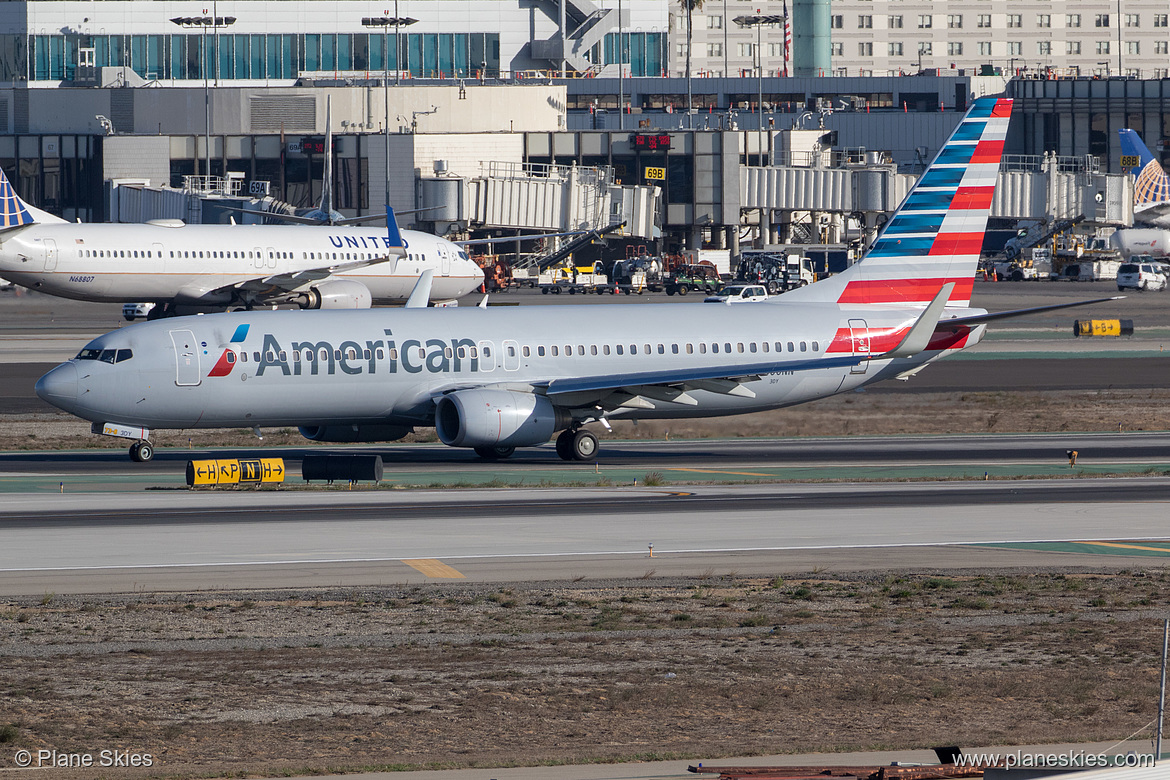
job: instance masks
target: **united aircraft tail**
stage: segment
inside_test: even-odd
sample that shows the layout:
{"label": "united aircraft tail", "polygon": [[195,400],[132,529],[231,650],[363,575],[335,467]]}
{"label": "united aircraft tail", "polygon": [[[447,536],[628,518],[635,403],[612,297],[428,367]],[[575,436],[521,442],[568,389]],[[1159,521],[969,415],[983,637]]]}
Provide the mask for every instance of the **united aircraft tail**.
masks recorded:
{"label": "united aircraft tail", "polygon": [[927,306],[947,283],[955,284],[946,304],[951,307],[968,307],[994,193],[1013,100],[992,97],[976,99],[969,111],[903,201],[861,261],[830,279],[785,294],[780,300],[827,301],[845,305],[876,304],[907,306]]}
{"label": "united aircraft tail", "polygon": [[1133,169],[1136,177],[1134,199],[1135,210],[1139,211],[1147,207],[1170,203],[1170,180],[1162,166],[1133,129],[1118,129],[1122,159],[1122,167]]}
{"label": "united aircraft tail", "polygon": [[37,223],[61,223],[65,220],[36,208],[25,202],[17,195],[14,188],[1,168],[0,171],[0,231],[2,231]]}

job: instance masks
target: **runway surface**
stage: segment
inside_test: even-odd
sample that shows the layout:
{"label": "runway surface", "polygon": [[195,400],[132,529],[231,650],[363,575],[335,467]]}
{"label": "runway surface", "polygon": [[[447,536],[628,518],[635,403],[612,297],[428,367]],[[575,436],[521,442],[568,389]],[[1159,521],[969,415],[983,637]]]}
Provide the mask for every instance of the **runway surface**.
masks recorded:
{"label": "runway surface", "polygon": [[[823,566],[849,568],[1004,566],[1090,566],[1125,560],[1119,555],[1145,555],[1155,565],[1165,557],[1170,482],[1159,478],[910,485],[781,485],[417,492],[238,492],[214,494],[180,491],[182,467],[191,458],[256,454],[163,449],[152,464],[131,464],[122,450],[0,454],[0,490],[7,491],[0,519],[0,593],[23,593],[356,584],[471,578],[490,582],[696,574],[713,568],[763,575]],[[1170,461],[1170,436],[1159,434],[1062,434],[1042,436],[894,437],[861,440],[606,442],[603,467],[561,463],[550,447],[526,449],[505,463],[480,463],[465,452],[436,445],[345,448],[381,454],[390,480],[423,485],[439,479],[468,484],[629,483],[653,471],[671,480],[744,481],[780,479],[906,478],[1051,473],[1068,468],[1065,451],[1077,448],[1084,474],[1103,464],[1164,474]],[[961,390],[1089,389],[1166,387],[1170,357],[1157,351],[1170,335],[1166,310],[1170,297],[1151,294],[1097,307],[1092,316],[1133,316],[1143,331],[1139,340],[1082,343],[1070,337],[1073,314],[1044,315],[988,340],[970,359],[942,361],[907,382],[890,382],[869,392],[949,392]],[[36,378],[84,339],[119,325],[117,309],[32,296],[18,302],[0,301],[0,311],[19,314],[0,326],[5,371],[0,374],[0,414],[49,411],[31,392]],[[976,285],[977,304],[997,310],[1114,294],[1109,285]],[[607,297],[509,295],[505,302],[548,304],[616,302]],[[294,476],[306,447],[266,453],[285,457]],[[621,297],[622,305],[662,299]]]}
{"label": "runway surface", "polygon": [[[99,502],[92,496],[9,496],[0,512],[0,594],[148,589],[225,588],[399,582],[452,579],[513,582],[667,574],[692,576],[715,567],[768,577],[784,570],[808,570],[827,558],[858,568],[899,566],[901,561],[937,561],[934,565],[1011,566],[1047,559],[1049,565],[1095,565],[1099,557],[1028,549],[1029,543],[1095,540],[1116,543],[1170,539],[1170,478],[1103,480],[871,485],[785,485],[659,489],[510,490],[465,492],[175,493],[120,494]],[[972,545],[1015,545],[1021,551]]]}

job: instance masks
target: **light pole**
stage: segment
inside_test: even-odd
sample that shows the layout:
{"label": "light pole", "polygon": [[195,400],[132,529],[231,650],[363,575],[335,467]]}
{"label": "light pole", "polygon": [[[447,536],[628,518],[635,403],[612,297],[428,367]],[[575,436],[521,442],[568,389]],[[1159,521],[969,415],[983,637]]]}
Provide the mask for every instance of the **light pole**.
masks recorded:
{"label": "light pole", "polygon": [[618,0],[618,54],[619,76],[619,99],[618,103],[619,115],[619,130],[624,130],[624,57],[622,11],[622,0]]}
{"label": "light pole", "polygon": [[[204,78],[205,96],[205,186],[210,186],[211,176],[211,118],[209,88],[209,71],[207,59],[209,51],[207,45],[207,29],[217,30],[221,28],[230,26],[236,22],[236,17],[203,16],[199,17],[175,17],[169,21],[183,28],[199,28],[201,32],[201,45],[202,49],[201,66]],[[218,50],[216,55],[216,64],[218,68]]]}
{"label": "light pole", "polygon": [[757,33],[757,39],[756,54],[758,66],[758,109],[759,135],[759,152],[761,166],[765,165],[764,158],[765,149],[764,134],[763,102],[762,98],[763,88],[762,25],[783,23],[786,18],[782,15],[766,15],[757,13],[756,15],[735,17],[734,22],[742,28],[756,27]]}
{"label": "light pole", "polygon": [[387,219],[389,221],[390,197],[390,170],[389,97],[388,83],[389,79],[388,35],[390,28],[394,28],[396,47],[396,84],[401,70],[399,58],[400,53],[398,27],[415,24],[418,20],[411,18],[401,18],[397,16],[398,1],[395,0],[395,16],[371,17],[362,18],[362,26],[369,28],[382,28],[384,36],[383,51],[384,76],[383,80],[385,119],[384,124],[385,146],[385,204]]}

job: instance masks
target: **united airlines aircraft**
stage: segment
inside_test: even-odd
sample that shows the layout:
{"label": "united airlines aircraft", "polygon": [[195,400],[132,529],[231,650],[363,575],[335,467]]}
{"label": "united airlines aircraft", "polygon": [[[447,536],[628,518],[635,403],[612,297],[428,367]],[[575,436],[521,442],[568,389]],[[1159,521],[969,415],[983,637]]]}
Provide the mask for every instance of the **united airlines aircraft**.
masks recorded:
{"label": "united airlines aircraft", "polygon": [[75,358],[42,376],[35,389],[41,399],[92,422],[95,433],[133,439],[132,459],[151,458],[150,429],[297,426],[308,439],[338,442],[395,440],[417,426],[435,426],[441,442],[491,458],[509,457],[515,448],[544,444],[556,434],[556,452],[565,460],[591,460],[598,451],[598,437],[583,425],[619,419],[676,418],[744,413],[794,405],[919,371],[925,364],[978,343],[989,321],[1073,304],[993,314],[968,305],[1011,110],[1011,100],[978,99],[860,263],[831,278],[763,302],[729,306],[716,303],[591,307],[587,316],[565,307],[431,309],[420,307],[366,311],[227,313],[133,325],[95,339]]}
{"label": "united airlines aircraft", "polygon": [[181,220],[159,220],[144,224],[85,224],[68,222],[21,201],[0,169],[0,276],[31,289],[71,299],[98,302],[159,302],[152,315],[288,304],[307,309],[352,309],[406,301],[424,270],[433,269],[432,300],[455,300],[482,285],[483,273],[461,246],[431,234],[404,230],[391,239],[394,229],[329,226],[186,225]]}

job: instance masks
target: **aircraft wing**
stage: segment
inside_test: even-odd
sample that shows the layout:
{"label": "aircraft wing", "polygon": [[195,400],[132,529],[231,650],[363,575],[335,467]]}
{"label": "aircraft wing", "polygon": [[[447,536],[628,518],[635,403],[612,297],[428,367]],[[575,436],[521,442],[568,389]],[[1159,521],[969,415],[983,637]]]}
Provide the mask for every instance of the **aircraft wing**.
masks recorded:
{"label": "aircraft wing", "polygon": [[744,383],[758,380],[768,374],[803,372],[856,366],[865,361],[913,357],[927,348],[955,284],[949,283],[944,285],[915,321],[898,345],[890,351],[878,354],[861,354],[807,359],[762,361],[756,364],[740,365],[729,371],[727,367],[696,369],[686,368],[582,378],[553,379],[543,387],[543,392],[558,404],[565,406],[598,406],[609,411],[621,407],[654,408],[653,400],[693,405],[698,402],[686,393],[692,389],[750,398],[755,394]]}
{"label": "aircraft wing", "polygon": [[253,293],[258,295],[288,293],[299,291],[306,285],[322,280],[334,275],[386,262],[394,254],[367,260],[362,260],[340,263],[325,267],[313,268],[282,274],[254,278],[226,285],[210,292],[220,292],[241,291]]}
{"label": "aircraft wing", "polygon": [[451,241],[460,246],[467,246],[471,245],[504,243],[540,239],[583,235],[589,233],[596,233],[600,235],[610,232],[625,224],[625,222],[612,224],[606,228],[594,229],[585,229],[556,233],[533,233],[517,236],[504,236],[489,238],[463,240]]}
{"label": "aircraft wing", "polygon": [[[326,225],[345,226],[375,222],[382,222],[386,221],[386,215],[382,213],[336,219],[331,222],[315,217],[301,216],[235,206],[219,205],[222,210],[244,213],[293,223],[320,226]],[[443,207],[436,206],[395,212],[396,215],[412,214],[436,209]]]}
{"label": "aircraft wing", "polygon": [[842,357],[770,362],[735,367],[730,373],[727,368],[682,369],[597,376],[586,378],[563,378],[536,385],[536,389],[561,406],[574,407],[598,406],[608,411],[622,407],[654,408],[653,400],[697,406],[697,401],[686,393],[692,389],[750,398],[755,395],[744,383],[757,380],[768,374],[826,369],[857,365],[872,357],[852,355]]}

